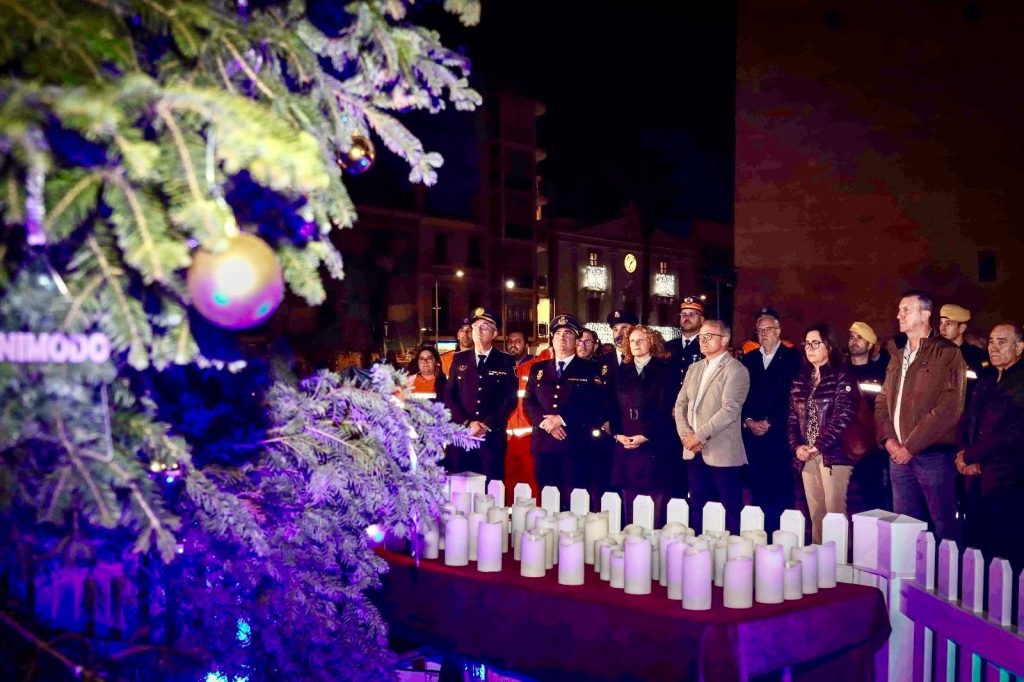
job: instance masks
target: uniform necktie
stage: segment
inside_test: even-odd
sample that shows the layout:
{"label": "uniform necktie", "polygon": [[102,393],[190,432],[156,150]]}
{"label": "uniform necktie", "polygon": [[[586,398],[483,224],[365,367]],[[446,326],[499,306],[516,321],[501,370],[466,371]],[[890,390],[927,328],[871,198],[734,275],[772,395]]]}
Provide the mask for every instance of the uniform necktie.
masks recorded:
{"label": "uniform necktie", "polygon": [[557,366],[558,364],[557,371],[557,377],[561,379],[564,369],[565,361],[558,361]]}
{"label": "uniform necktie", "polygon": [[487,355],[481,354],[478,355],[478,360],[477,369],[480,370],[482,369]]}

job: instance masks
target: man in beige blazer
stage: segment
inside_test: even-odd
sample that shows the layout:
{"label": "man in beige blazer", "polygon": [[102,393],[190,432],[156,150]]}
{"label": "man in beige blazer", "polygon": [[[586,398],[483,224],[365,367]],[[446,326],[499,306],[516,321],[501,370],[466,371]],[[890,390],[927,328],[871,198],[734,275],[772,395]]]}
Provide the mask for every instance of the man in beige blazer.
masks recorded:
{"label": "man in beige blazer", "polygon": [[707,501],[720,501],[726,509],[726,526],[731,533],[739,533],[739,517],[742,504],[742,471],[747,462],[741,431],[741,410],[749,388],[748,370],[728,352],[732,332],[724,321],[708,320],[700,328],[699,337],[700,349],[705,358],[690,365],[673,409],[678,433],[684,446],[683,457],[687,461],[691,508],[690,522],[697,532],[701,532],[703,508]]}

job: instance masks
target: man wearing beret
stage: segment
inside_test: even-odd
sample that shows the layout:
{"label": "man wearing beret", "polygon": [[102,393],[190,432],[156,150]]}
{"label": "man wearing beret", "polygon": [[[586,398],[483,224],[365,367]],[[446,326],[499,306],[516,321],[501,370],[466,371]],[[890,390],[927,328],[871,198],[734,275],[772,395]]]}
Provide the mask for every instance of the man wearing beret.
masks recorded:
{"label": "man wearing beret", "polygon": [[700,328],[704,321],[704,308],[698,297],[688,296],[683,298],[680,307],[680,325],[681,337],[666,342],[665,350],[670,353],[670,363],[676,371],[681,388],[686,372],[690,365],[703,358],[700,348],[698,336]]}
{"label": "man wearing beret", "polygon": [[559,315],[551,321],[553,359],[532,365],[522,405],[533,427],[531,447],[535,466],[535,476],[539,487],[556,486],[560,492],[562,509],[567,509],[572,488],[587,489],[590,478],[591,455],[600,436],[599,428],[607,418],[604,407],[608,403],[597,363],[576,357],[576,343],[583,326],[571,315]]}
{"label": "man wearing beret", "polygon": [[781,326],[779,314],[766,306],[755,313],[755,330],[761,347],[743,356],[742,362],[749,372],[750,385],[742,411],[743,441],[749,463],[749,484],[753,503],[761,508],[765,516],[765,530],[770,534],[779,527],[781,513],[795,505],[793,465],[786,433],[791,383],[801,367],[801,353],[781,343]]}
{"label": "man wearing beret", "polygon": [[484,474],[490,480],[504,480],[504,462],[506,450],[506,422],[516,406],[517,379],[513,357],[492,346],[498,327],[498,317],[483,308],[477,308],[470,318],[474,348],[460,351],[454,355],[443,401],[452,414],[452,421],[469,427],[472,436],[482,437],[483,441],[478,449],[466,450],[452,446],[448,450],[444,461],[446,470],[452,473],[471,471]]}
{"label": "man wearing beret", "polygon": [[941,307],[939,318],[939,331],[940,335],[960,348],[961,353],[968,368],[974,375],[967,374],[969,379],[976,379],[980,374],[987,360],[984,350],[964,342],[964,335],[967,329],[967,324],[971,319],[971,311],[961,306],[953,304],[946,304]]}
{"label": "man wearing beret", "polygon": [[457,349],[448,351],[441,355],[441,368],[446,377],[450,375],[452,361],[456,352],[472,349],[474,345],[472,334],[471,320],[467,317],[462,319],[456,334],[457,342]]}
{"label": "man wearing beret", "polygon": [[[891,509],[892,505],[888,479],[888,455],[881,447],[871,447],[854,466],[847,494],[847,509],[849,514],[875,509]],[[883,354],[876,354],[878,339],[874,329],[864,322],[855,320],[849,328],[848,345],[850,356],[849,369],[856,379],[863,399],[872,416],[876,398],[884,380],[888,356]],[[873,418],[872,423],[859,425],[874,436]],[[872,442],[877,444],[877,439],[872,437]]]}

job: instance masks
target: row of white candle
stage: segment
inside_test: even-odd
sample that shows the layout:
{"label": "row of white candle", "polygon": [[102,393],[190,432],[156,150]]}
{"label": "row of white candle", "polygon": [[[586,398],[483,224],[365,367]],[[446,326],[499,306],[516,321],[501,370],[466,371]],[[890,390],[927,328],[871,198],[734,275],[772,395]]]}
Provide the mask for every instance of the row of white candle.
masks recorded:
{"label": "row of white candle", "polygon": [[440,545],[445,547],[445,564],[462,567],[475,560],[480,572],[501,572],[503,554],[509,551],[509,533],[514,556],[524,577],[542,577],[557,564],[559,584],[582,585],[585,564],[593,564],[602,579],[630,594],[650,594],[653,580],[666,587],[669,598],[681,600],[684,608],[694,610],[710,609],[712,584],[723,588],[723,604],[730,608],[749,608],[754,603],[778,603],[836,585],[836,546],[830,542],[820,546],[799,547],[795,534],[776,530],[769,546],[764,530],[749,530],[736,537],[725,531],[713,531],[696,538],[693,530],[680,523],[670,523],[658,531],[649,531],[637,525],[626,526],[621,533],[609,534],[607,512],[576,515],[570,512],[552,513],[537,507],[531,498],[520,498],[512,508],[495,507],[491,495],[453,493],[453,504],[446,509],[443,540],[436,525],[426,524],[423,558],[438,559]]}

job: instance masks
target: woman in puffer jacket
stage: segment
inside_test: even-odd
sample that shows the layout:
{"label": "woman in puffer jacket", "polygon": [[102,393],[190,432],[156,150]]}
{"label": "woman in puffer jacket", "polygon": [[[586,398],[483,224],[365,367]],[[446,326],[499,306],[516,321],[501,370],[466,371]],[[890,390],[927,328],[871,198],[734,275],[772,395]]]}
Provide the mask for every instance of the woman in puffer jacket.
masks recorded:
{"label": "woman in puffer jacket", "polygon": [[803,483],[812,520],[813,543],[821,543],[823,518],[827,512],[846,513],[846,496],[854,462],[845,452],[841,436],[855,418],[860,397],[855,378],[843,365],[841,352],[828,325],[816,324],[805,330],[802,343],[805,359],[802,369],[792,383],[787,428],[789,444],[801,469]]}

